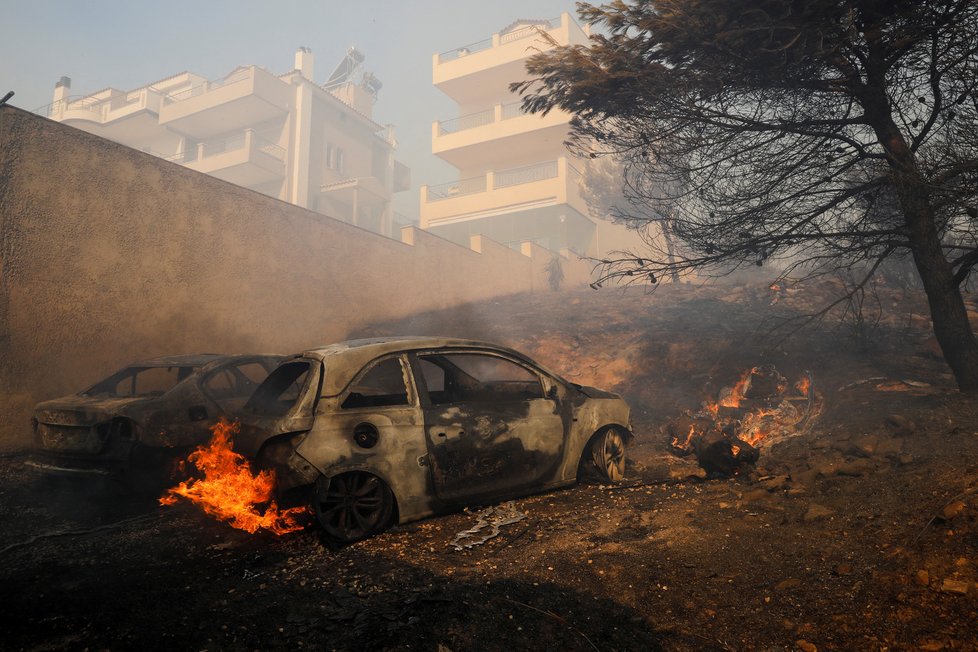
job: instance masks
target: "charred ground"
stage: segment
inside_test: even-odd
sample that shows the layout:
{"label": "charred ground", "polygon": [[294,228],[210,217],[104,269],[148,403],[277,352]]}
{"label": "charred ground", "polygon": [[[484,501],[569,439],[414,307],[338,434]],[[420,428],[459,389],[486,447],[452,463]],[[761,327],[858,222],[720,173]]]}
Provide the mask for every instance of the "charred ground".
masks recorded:
{"label": "charred ground", "polygon": [[[5,649],[117,648],[235,648],[418,649],[911,650],[978,650],[978,400],[958,395],[930,335],[921,297],[887,290],[867,305],[862,323],[829,321],[782,341],[766,332],[775,318],[795,316],[820,304],[834,289],[826,286],[775,294],[763,286],[729,285],[711,287],[665,286],[651,296],[639,289],[527,295],[414,317],[354,335],[431,334],[487,339],[518,348],[573,381],[620,391],[632,405],[636,439],[628,481],[619,486],[586,485],[516,501],[527,517],[479,547],[457,553],[448,545],[456,533],[475,524],[473,515],[457,514],[412,524],[338,551],[323,545],[313,531],[281,537],[240,533],[187,507],[157,508],[153,500],[126,496],[115,489],[43,482],[16,456],[0,459],[0,588]],[[733,479],[706,480],[695,464],[669,456],[662,426],[734,381],[745,368],[769,362],[789,377],[811,370],[825,409],[808,432],[762,450],[756,471]]]}

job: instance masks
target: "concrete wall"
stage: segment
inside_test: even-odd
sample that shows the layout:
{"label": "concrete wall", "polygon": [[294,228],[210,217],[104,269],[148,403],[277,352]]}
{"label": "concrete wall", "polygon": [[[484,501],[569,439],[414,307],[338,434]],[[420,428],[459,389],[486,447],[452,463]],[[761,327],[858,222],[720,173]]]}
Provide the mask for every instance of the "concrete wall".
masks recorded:
{"label": "concrete wall", "polygon": [[[553,254],[530,247],[525,254],[482,240],[479,253],[414,229],[405,229],[403,242],[388,239],[11,107],[0,108],[0,449],[23,448],[29,441],[29,414],[36,401],[75,392],[124,364],[144,357],[185,352],[293,351],[342,339],[367,323],[527,290],[547,291],[543,267]],[[564,258],[565,285],[585,283],[590,269],[587,262]]]}

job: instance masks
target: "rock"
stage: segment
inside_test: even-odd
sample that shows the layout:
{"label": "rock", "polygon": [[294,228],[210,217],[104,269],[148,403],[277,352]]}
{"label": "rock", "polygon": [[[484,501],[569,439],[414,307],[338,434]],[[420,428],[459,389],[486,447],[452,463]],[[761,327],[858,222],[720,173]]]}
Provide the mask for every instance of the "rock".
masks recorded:
{"label": "rock", "polygon": [[798,650],[802,652],[817,652],[818,648],[813,644],[804,639],[800,639],[794,642]]}
{"label": "rock", "polygon": [[908,436],[914,434],[916,427],[913,422],[901,415],[894,414],[886,416],[884,423],[887,429],[895,436]]}
{"label": "rock", "polygon": [[948,578],[943,581],[941,587],[941,592],[958,595],[966,595],[970,587],[968,582]]}
{"label": "rock", "polygon": [[795,578],[792,578],[781,581],[775,587],[775,589],[781,591],[790,589],[798,587],[802,584],[801,580]]}
{"label": "rock", "polygon": [[760,486],[761,486],[768,491],[774,491],[785,488],[785,486],[789,484],[790,481],[788,475],[779,475],[759,482]]}
{"label": "rock", "polygon": [[950,503],[943,508],[942,513],[943,518],[947,521],[949,521],[957,517],[966,509],[967,505],[963,501],[957,500]]}
{"label": "rock", "polygon": [[929,586],[930,580],[930,576],[928,571],[922,569],[917,571],[914,575],[914,581],[919,585],[924,587]]}
{"label": "rock", "polygon": [[879,445],[880,437],[875,434],[864,434],[852,439],[844,446],[841,449],[845,454],[860,457],[868,457],[875,454]]}
{"label": "rock", "polygon": [[878,456],[883,456],[892,459],[898,459],[903,450],[904,441],[895,437],[886,437],[880,439],[877,445],[875,453]]}
{"label": "rock", "polygon": [[812,503],[804,515],[803,520],[806,522],[810,522],[834,515],[834,511],[826,507]]}
{"label": "rock", "polygon": [[848,575],[853,572],[853,566],[849,563],[844,562],[837,565],[833,570],[834,574],[841,576]]}
{"label": "rock", "polygon": [[912,455],[908,453],[905,453],[898,456],[898,461],[901,466],[906,466],[913,463],[914,459]]}
{"label": "rock", "polygon": [[769,500],[771,496],[769,492],[765,489],[756,489],[746,492],[742,496],[742,500],[749,503],[752,502],[757,502]]}
{"label": "rock", "polygon": [[924,652],[937,652],[946,648],[944,643],[936,641],[924,641],[918,645],[917,649],[918,649]]}
{"label": "rock", "polygon": [[860,476],[869,474],[873,468],[873,463],[868,459],[863,458],[851,460],[847,460],[836,458],[826,460],[814,466],[812,470],[819,477],[829,477],[838,475],[851,476]]}

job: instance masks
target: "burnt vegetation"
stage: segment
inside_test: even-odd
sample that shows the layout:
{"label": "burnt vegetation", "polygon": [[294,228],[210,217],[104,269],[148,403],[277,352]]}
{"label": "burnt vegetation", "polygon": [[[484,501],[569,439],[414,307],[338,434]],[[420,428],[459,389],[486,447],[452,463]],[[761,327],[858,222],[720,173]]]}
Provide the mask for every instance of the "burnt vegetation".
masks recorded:
{"label": "burnt vegetation", "polygon": [[795,280],[841,273],[850,278],[849,295],[862,289],[880,272],[921,285],[927,294],[934,331],[961,390],[978,391],[978,349],[961,297],[978,257],[976,235],[978,180],[978,5],[972,0],[765,0],[746,3],[729,0],[616,1],[598,6],[578,3],[580,18],[596,26],[589,45],[560,47],[530,58],[530,80],[513,85],[527,110],[545,113],[557,107],[574,113],[571,149],[584,158],[612,157],[624,165],[625,201],[612,209],[613,217],[647,232],[648,250],[622,253],[599,262],[601,282],[655,282],[669,275],[723,275],[741,267],[774,267],[781,278]]}

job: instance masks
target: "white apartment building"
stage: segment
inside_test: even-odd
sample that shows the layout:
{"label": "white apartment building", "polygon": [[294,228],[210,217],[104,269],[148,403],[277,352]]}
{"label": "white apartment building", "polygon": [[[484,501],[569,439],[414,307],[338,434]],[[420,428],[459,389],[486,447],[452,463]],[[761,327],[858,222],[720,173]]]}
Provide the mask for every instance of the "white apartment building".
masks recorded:
{"label": "white apartment building", "polygon": [[592,216],[580,191],[583,163],[572,157],[565,147],[571,114],[555,109],[545,116],[522,113],[519,97],[509,91],[509,84],[526,78],[525,62],[533,54],[560,45],[587,44],[588,34],[567,13],[550,20],[519,20],[487,39],[433,56],[433,84],[458,104],[458,116],[432,123],[432,152],[458,169],[458,180],[420,187],[420,224],[423,229],[464,245],[476,233],[515,248],[530,240],[553,251],[568,250],[585,256],[600,256],[609,251],[629,249],[642,245],[637,235],[621,226]]}
{"label": "white apartment building", "polygon": [[70,79],[64,76],[55,87],[53,103],[39,111],[52,119],[181,164],[192,169],[387,236],[395,234],[400,221],[391,208],[392,194],[410,189],[410,170],[394,158],[396,146],[393,127],[380,125],[371,118],[380,84],[369,72],[357,79],[364,56],[352,48],[324,85],[315,81],[313,53],[301,47],[295,55],[295,69],[278,76],[256,65],[241,66],[223,78],[212,81],[186,71],[130,91],[107,88],[86,96],[70,96]]}

